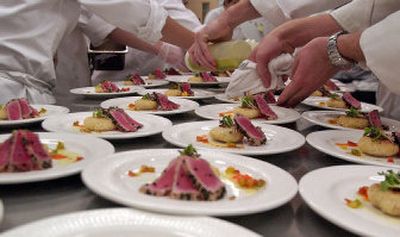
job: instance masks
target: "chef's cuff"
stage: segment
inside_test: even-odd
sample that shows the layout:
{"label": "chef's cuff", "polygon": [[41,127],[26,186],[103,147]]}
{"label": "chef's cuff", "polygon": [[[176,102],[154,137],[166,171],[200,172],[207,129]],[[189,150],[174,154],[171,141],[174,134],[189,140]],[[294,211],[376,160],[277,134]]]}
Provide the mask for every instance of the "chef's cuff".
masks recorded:
{"label": "chef's cuff", "polygon": [[165,25],[168,14],[166,10],[155,2],[156,1],[150,1],[150,15],[149,15],[147,23],[143,26],[138,27],[138,32],[137,36],[144,40],[151,42],[149,43],[154,43],[161,39],[162,35],[161,31],[162,31]]}

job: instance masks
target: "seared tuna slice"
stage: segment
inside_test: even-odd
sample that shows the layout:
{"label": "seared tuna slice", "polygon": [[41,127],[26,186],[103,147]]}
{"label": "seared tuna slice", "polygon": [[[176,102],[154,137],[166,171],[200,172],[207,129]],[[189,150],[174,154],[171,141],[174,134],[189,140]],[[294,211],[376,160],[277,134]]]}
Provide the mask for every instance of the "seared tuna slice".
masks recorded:
{"label": "seared tuna slice", "polygon": [[352,96],[349,92],[345,92],[342,97],[343,99],[349,107],[352,107],[356,109],[361,109],[361,105],[360,101],[359,101]]}
{"label": "seared tuna slice", "polygon": [[24,98],[20,98],[22,99],[18,99],[21,109],[22,116],[24,119],[37,117],[39,114],[39,112],[35,109],[29,105],[28,101]]}
{"label": "seared tuna slice", "polygon": [[181,106],[169,100],[167,96],[163,94],[154,92],[153,95],[154,95],[161,110],[166,111],[174,110],[179,108]]}
{"label": "seared tuna slice", "polygon": [[217,82],[216,76],[215,78],[211,73],[206,72],[202,72],[201,71],[200,76],[204,82]]}
{"label": "seared tuna slice", "polygon": [[210,165],[206,160],[200,158],[196,158],[188,156],[182,156],[184,164],[185,162],[185,166],[186,171],[189,175],[197,190],[199,190],[204,200],[208,200],[213,201],[218,200],[222,198],[226,192],[225,186],[224,185],[215,174]]}
{"label": "seared tuna slice", "polygon": [[247,141],[249,145],[258,146],[266,143],[266,137],[260,127],[255,127],[248,118],[245,117],[240,115],[235,115],[234,120],[238,128],[244,135],[247,139]]}
{"label": "seared tuna slice", "polygon": [[331,92],[327,90],[323,85],[319,90],[322,94],[324,96],[329,97],[333,94]]}
{"label": "seared tuna slice", "polygon": [[194,94],[194,93],[191,89],[191,85],[189,83],[185,82],[180,85],[181,89],[181,91],[187,94],[188,95],[193,96]]}
{"label": "seared tuna slice", "polygon": [[277,102],[275,98],[275,96],[272,90],[269,91],[264,94],[264,99],[268,102],[266,103],[272,104],[276,104]]}
{"label": "seared tuna slice", "polygon": [[156,79],[165,79],[166,77],[166,76],[162,70],[158,68],[154,71],[153,75],[154,75]]}
{"label": "seared tuna slice", "polygon": [[106,92],[118,92],[120,91],[117,85],[110,81],[103,81],[100,85],[103,91]]}
{"label": "seared tuna slice", "polygon": [[26,146],[28,142],[26,138],[25,139],[24,134],[22,131],[18,130],[19,131],[14,131],[12,136],[13,140],[12,145],[10,156],[10,162],[9,160],[10,166],[9,164],[7,172],[13,172],[17,171],[18,172],[29,171],[34,169],[34,164],[31,157],[28,153],[26,149]]}
{"label": "seared tuna slice", "polygon": [[370,112],[369,112],[367,116],[369,121],[370,125],[375,127],[380,128],[382,129],[383,127],[382,123],[378,110],[374,110]]}
{"label": "seared tuna slice", "polygon": [[171,68],[165,70],[164,72],[168,75],[182,75],[181,73],[174,68],[171,67]]}
{"label": "seared tuna slice", "polygon": [[0,172],[4,172],[7,171],[9,164],[10,156],[12,145],[12,138],[9,138],[1,144],[0,145]]}
{"label": "seared tuna slice", "polygon": [[203,200],[202,194],[198,191],[193,183],[193,182],[188,173],[186,172],[184,160],[180,157],[178,159],[179,161],[176,168],[173,185],[172,188],[171,197],[176,199],[187,200]]}
{"label": "seared tuna slice", "polygon": [[270,108],[263,95],[259,94],[252,97],[254,98],[254,99],[258,108],[263,116],[268,120],[276,120],[278,117],[274,111]]}
{"label": "seared tuna slice", "polygon": [[171,192],[174,181],[175,174],[177,167],[177,165],[182,161],[179,159],[174,159],[169,163],[167,168],[163,170],[163,171],[160,177],[159,177],[153,182],[152,183],[143,185],[140,189],[140,192],[150,195],[159,196],[168,196]]}
{"label": "seared tuna slice", "polygon": [[29,131],[20,131],[23,132],[26,140],[26,150],[28,154],[28,156],[29,154],[33,160],[34,158],[34,169],[36,170],[40,170],[52,167],[52,160],[48,153],[48,152],[43,146],[40,141],[39,137],[34,133]]}
{"label": "seared tuna slice", "polygon": [[324,85],[324,87],[328,90],[335,91],[339,91],[340,89],[332,80],[328,80]]}
{"label": "seared tuna slice", "polygon": [[125,113],[123,109],[112,107],[104,111],[104,114],[108,115],[118,129],[119,130],[125,132],[134,132],[138,130],[138,128],[142,127],[142,125],[136,121],[131,118]]}
{"label": "seared tuna slice", "polygon": [[9,101],[6,105],[7,116],[9,120],[18,120],[23,119],[22,114],[21,107],[18,99],[14,99],[10,101]]}
{"label": "seared tuna slice", "polygon": [[129,75],[127,79],[130,81],[135,85],[144,85],[145,83],[145,81],[143,80],[139,74],[136,73],[134,74]]}

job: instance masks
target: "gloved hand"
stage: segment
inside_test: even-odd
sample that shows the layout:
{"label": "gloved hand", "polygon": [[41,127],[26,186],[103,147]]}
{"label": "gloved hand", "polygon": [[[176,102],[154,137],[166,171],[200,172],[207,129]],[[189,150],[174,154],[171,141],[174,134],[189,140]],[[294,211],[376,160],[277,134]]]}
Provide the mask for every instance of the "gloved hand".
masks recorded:
{"label": "gloved hand", "polygon": [[177,46],[163,42],[159,41],[155,46],[157,49],[158,53],[157,55],[164,61],[172,66],[176,66],[184,64],[184,57],[185,53],[183,49]]}

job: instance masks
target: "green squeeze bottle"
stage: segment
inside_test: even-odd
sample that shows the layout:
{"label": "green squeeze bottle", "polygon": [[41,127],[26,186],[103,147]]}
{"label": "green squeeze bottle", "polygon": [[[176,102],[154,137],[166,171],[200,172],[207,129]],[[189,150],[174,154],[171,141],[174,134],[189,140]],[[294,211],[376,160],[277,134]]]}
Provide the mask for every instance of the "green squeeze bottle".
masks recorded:
{"label": "green squeeze bottle", "polygon": [[[249,57],[254,46],[252,42],[240,40],[235,41],[230,41],[212,44],[208,46],[211,53],[216,61],[216,65],[217,71],[224,71],[233,70],[237,68],[240,64],[243,61]],[[203,67],[192,61],[189,54],[186,52],[185,59],[185,63],[188,68],[189,69],[194,72],[198,72],[209,71],[209,69]]]}

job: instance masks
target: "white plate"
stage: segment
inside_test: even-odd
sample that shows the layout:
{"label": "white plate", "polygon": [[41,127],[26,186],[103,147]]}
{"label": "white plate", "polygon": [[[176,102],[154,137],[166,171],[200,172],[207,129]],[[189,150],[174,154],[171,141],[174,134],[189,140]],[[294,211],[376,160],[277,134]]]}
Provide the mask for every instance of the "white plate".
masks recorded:
{"label": "white plate", "polygon": [[165,118],[159,116],[147,114],[142,114],[126,111],[128,115],[143,125],[144,126],[135,132],[129,132],[111,131],[98,133],[94,132],[90,133],[86,133],[80,132],[78,128],[73,127],[73,123],[78,120],[81,125],[85,118],[92,116],[92,112],[85,112],[73,113],[61,116],[58,116],[47,119],[42,123],[42,127],[48,131],[59,132],[71,133],[76,134],[82,134],[86,135],[95,136],[107,139],[125,139],[149,136],[160,133],[164,130],[168,128],[172,125],[171,121]]}
{"label": "white plate", "polygon": [[160,237],[181,237],[185,236],[200,237],[206,236],[210,237],[229,236],[241,236],[256,237],[260,235],[244,228],[219,219],[208,217],[188,217],[170,216],[152,213],[126,208],[110,208],[108,209],[102,209],[77,212],[48,218],[24,225],[3,233],[2,237],[15,237],[26,236],[28,232],[30,237],[41,237],[45,236],[58,237],[137,237],[145,236]]}
{"label": "white plate", "polygon": [[144,89],[143,88],[139,86],[126,86],[118,85],[119,87],[123,87],[131,89],[129,91],[119,92],[103,93],[99,93],[95,92],[95,87],[89,87],[75,88],[70,90],[71,93],[74,94],[79,95],[83,95],[87,97],[112,97],[123,96],[135,94],[139,91]]}
{"label": "white plate", "polygon": [[306,203],[316,212],[329,221],[349,231],[361,236],[399,236],[400,230],[400,218],[391,217],[382,213],[373,207],[370,203],[363,201],[363,207],[358,209],[353,209],[346,206],[344,199],[354,199],[360,186],[367,186],[380,181],[384,178],[380,176],[376,173],[387,170],[384,167],[349,165],[346,166],[335,166],[319,169],[308,173],[300,179],[299,188],[300,194]]}
{"label": "white plate", "polygon": [[362,136],[364,131],[357,131],[335,130],[326,130],[310,133],[306,138],[307,142],[312,146],[318,150],[329,155],[348,161],[361,164],[365,164],[383,166],[395,168],[400,168],[400,158],[394,158],[394,163],[389,163],[386,158],[380,158],[367,155],[364,154],[360,157],[352,155],[338,147],[335,143],[346,143],[350,141],[357,143]]}
{"label": "white plate", "polygon": [[[331,98],[325,97],[319,97],[311,96],[304,100],[302,103],[309,106],[317,108],[331,110],[342,111],[346,111],[349,109],[338,108],[334,108],[326,106],[320,105],[321,102],[326,102]],[[377,110],[380,112],[384,111],[383,110],[383,108],[379,106],[367,103],[361,102],[361,111],[364,112],[369,112],[376,109]]]}
{"label": "white plate", "polygon": [[229,77],[216,77],[217,81],[218,82],[197,82],[199,83],[194,82],[190,82],[187,80],[191,77],[193,77],[192,75],[188,76],[189,75],[183,75],[179,76],[167,76],[166,80],[171,81],[169,82],[181,83],[186,82],[192,85],[211,85],[228,84],[231,80],[231,78]]}
{"label": "white plate", "polygon": [[156,115],[168,115],[184,113],[192,111],[199,107],[199,103],[186,99],[173,98],[169,98],[171,101],[181,106],[178,109],[169,111],[163,111],[159,110],[155,111],[151,110],[152,111],[133,111],[128,109],[128,105],[142,98],[142,96],[135,96],[133,97],[127,97],[110,99],[102,102],[100,105],[103,108],[115,107],[115,106],[129,111],[133,113],[158,114]]}
{"label": "white plate", "polygon": [[51,105],[30,105],[34,108],[39,111],[43,108],[47,110],[47,112],[42,116],[35,118],[16,120],[0,120],[0,127],[11,126],[9,127],[15,126],[28,124],[40,122],[49,117],[62,114],[67,114],[69,111],[69,109],[65,107],[61,106]]}
{"label": "white plate", "polygon": [[164,139],[173,144],[180,147],[186,147],[187,145],[192,144],[197,148],[216,150],[246,155],[260,155],[275,154],[287,152],[294,150],[304,145],[305,139],[303,135],[293,130],[278,126],[255,122],[253,122],[254,125],[261,127],[267,138],[266,144],[259,146],[254,146],[244,145],[244,148],[227,148],[215,147],[196,141],[196,136],[208,134],[211,129],[219,125],[219,121],[215,120],[211,121],[207,121],[184,123],[176,125],[166,130],[162,134]]}
{"label": "white plate", "polygon": [[[213,98],[216,93],[214,92],[198,89],[193,89],[191,90],[195,93],[194,94],[193,96],[167,96],[170,98],[177,98],[194,99],[202,99]],[[137,93],[140,95],[144,95],[148,93],[152,93],[155,92],[165,94],[165,92],[169,89],[146,89],[148,90],[143,90]]]}
{"label": "white plate", "polygon": [[[307,111],[309,112],[304,112],[302,115],[303,118],[314,124],[328,128],[346,130],[353,130],[360,131],[360,129],[349,128],[334,124],[330,123],[329,121],[336,118],[341,115],[345,115],[345,112],[335,111]],[[400,123],[399,121],[381,117],[382,123],[387,126],[388,126],[390,131],[391,130],[396,131],[400,129]]]}
{"label": "white plate", "polygon": [[[234,100],[236,99],[230,98],[228,98],[225,93],[221,93],[223,94],[219,94],[215,95],[215,98],[218,100],[222,102],[231,103],[240,103],[240,99]],[[278,100],[279,96],[277,95],[275,95],[275,99]]]}
{"label": "white plate", "polygon": [[[278,119],[276,120],[256,119],[251,121],[257,121],[261,123],[274,124],[282,124],[294,122],[302,116],[298,112],[293,109],[286,108],[272,105],[270,105],[271,109],[278,115]],[[203,118],[210,119],[218,120],[222,118],[218,115],[222,112],[232,111],[236,107],[238,107],[238,104],[215,104],[211,105],[201,106],[194,111],[197,115]]]}
{"label": "white plate", "polygon": [[[297,183],[293,177],[285,171],[269,163],[248,157],[212,151],[199,150],[201,157],[209,161],[211,165],[217,168],[222,172],[229,166],[233,166],[243,172],[266,181],[266,187],[254,193],[238,189],[230,182],[223,180],[226,183],[227,193],[223,199],[216,201],[190,201],[178,200],[167,197],[159,197],[147,195],[138,191],[142,184],[154,181],[167,166],[170,161],[179,155],[178,150],[174,149],[152,149],[150,150],[140,150],[121,153],[116,154],[93,164],[85,169],[82,174],[82,179],[86,186],[96,193],[108,199],[121,204],[137,208],[159,212],[175,214],[225,216],[242,215],[266,211],[282,205],[291,200],[297,192]],[[138,177],[129,177],[126,172],[140,167],[142,165],[148,165],[156,168],[156,173],[150,174],[144,174]],[[237,196],[234,200],[228,200],[231,195]],[[100,178],[98,173],[102,173]]]}
{"label": "white plate", "polygon": [[[145,84],[143,85],[137,85],[144,88],[150,88],[157,87],[169,84],[170,83],[166,80],[149,80],[147,76],[142,76],[142,77],[145,82]],[[119,82],[114,82],[120,87],[125,87],[128,86],[124,84],[124,81],[117,81]]]}
{"label": "white plate", "polygon": [[[56,160],[53,160],[53,167],[48,169],[37,171],[33,171],[13,173],[0,173],[0,184],[9,184],[26,183],[54,179],[79,173],[85,166],[93,162],[97,162],[98,159],[103,158],[114,153],[114,148],[112,144],[107,141],[98,138],[72,134],[56,133],[37,133],[42,143],[47,145],[51,148],[55,148],[58,141],[63,141],[67,150],[81,155],[84,159],[78,162],[69,164],[63,164]],[[10,137],[10,134],[0,135],[0,143],[4,141]]]}

